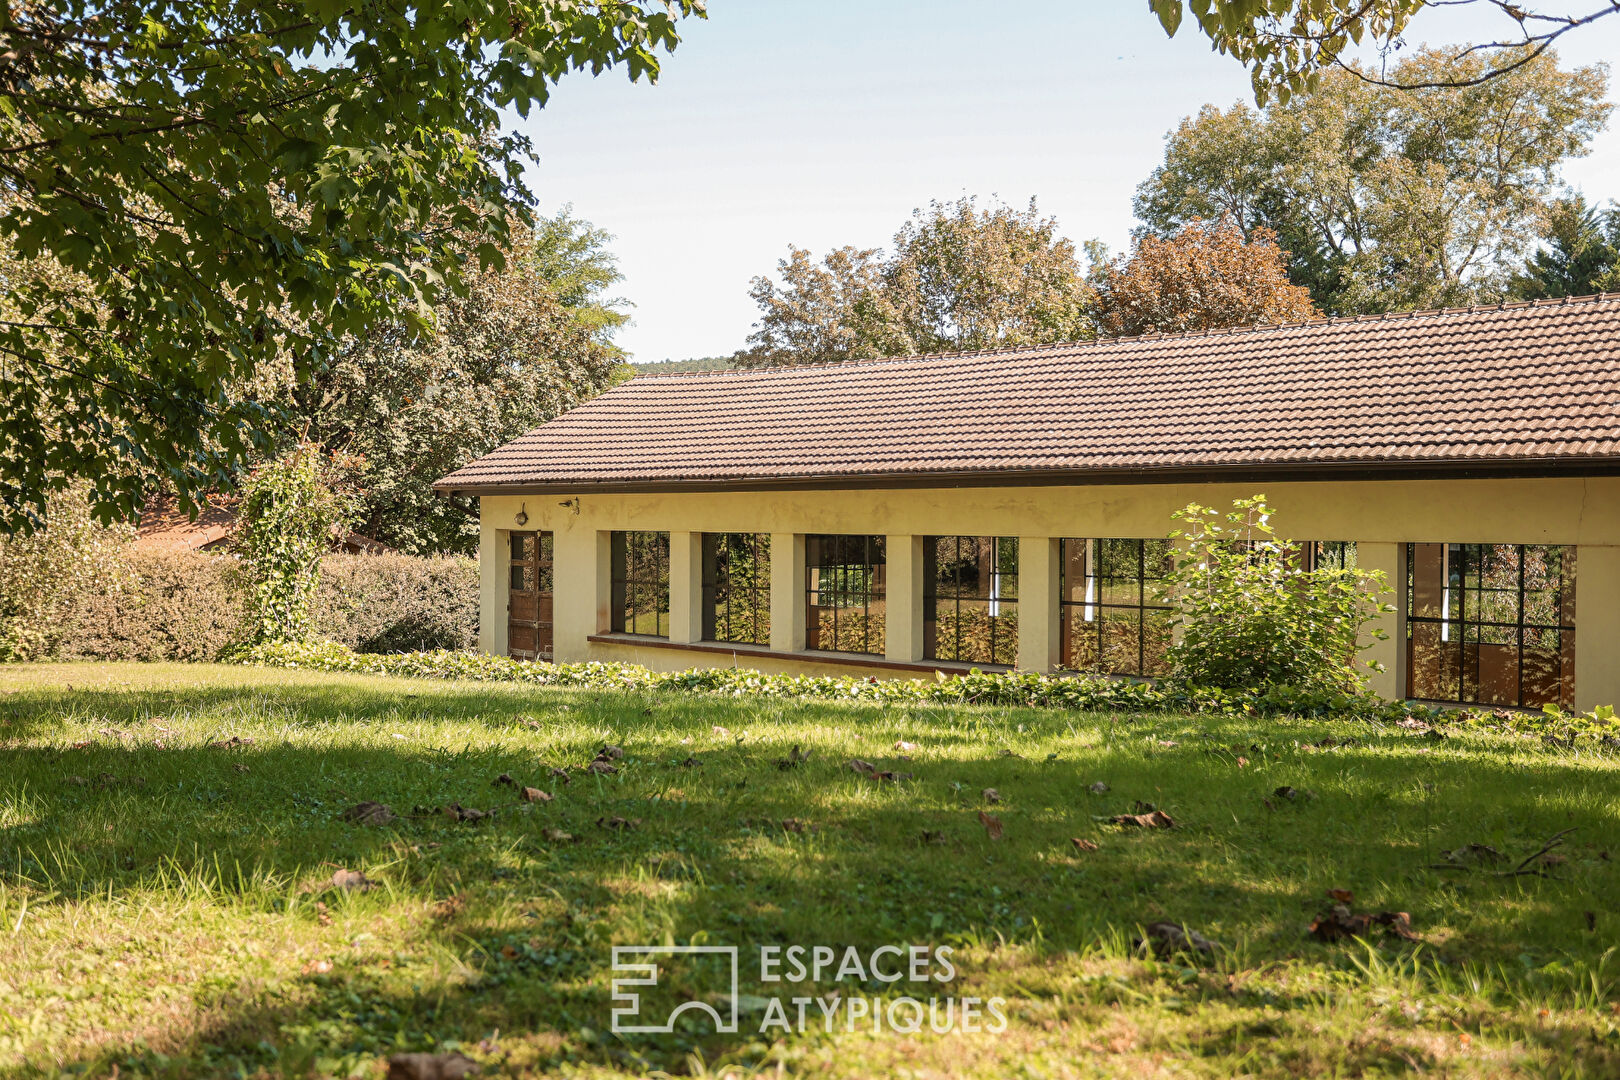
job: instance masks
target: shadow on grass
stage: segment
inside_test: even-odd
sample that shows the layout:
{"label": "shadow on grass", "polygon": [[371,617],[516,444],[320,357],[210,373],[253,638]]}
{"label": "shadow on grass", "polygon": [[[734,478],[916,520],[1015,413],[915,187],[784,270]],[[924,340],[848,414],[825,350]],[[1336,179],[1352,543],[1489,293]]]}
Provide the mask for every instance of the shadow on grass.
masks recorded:
{"label": "shadow on grass", "polygon": [[[1361,907],[1409,910],[1418,928],[1447,927],[1430,945],[1450,962],[1498,963],[1503,994],[1548,993],[1546,977],[1520,954],[1594,968],[1609,937],[1582,924],[1593,897],[1614,894],[1620,875],[1593,842],[1616,834],[1616,774],[1560,759],[1525,759],[1425,743],[1405,734],[1363,734],[1361,745],[1321,753],[1298,746],[1344,726],[1303,724],[1259,734],[1259,723],[1164,717],[1112,724],[1053,713],[920,709],[435,685],[385,697],[361,683],[13,693],[2,700],[0,878],[55,905],[128,897],[155,904],[178,891],[318,929],[321,911],[396,920],[385,947],[350,949],[330,972],[288,973],[275,995],[203,988],[195,1000],[214,1020],[156,1052],[124,1044],[66,1064],[93,1072],[212,1074],[267,1069],[289,1075],[455,1038],[470,1044],[494,1030],[524,1035],[521,1052],[543,1069],[573,1058],[638,1071],[759,1053],[756,1016],[727,1036],[695,1021],[666,1036],[608,1035],[610,945],[701,939],[725,945],[953,945],[982,962],[1009,943],[1022,947],[1015,974],[963,969],[959,993],[1075,994],[1045,960],[1100,950],[1121,959],[1134,926],[1161,919],[1185,921],[1234,951],[1189,987],[1242,1004],[1220,972],[1305,959],[1345,971],[1344,950],[1308,942],[1303,932],[1327,888],[1354,887]],[[1442,849],[1477,841],[1514,853],[1573,826],[1569,859],[1543,878],[1429,870]],[[153,745],[149,719],[187,713],[224,737],[235,724],[255,740],[248,746]],[[677,964],[645,1001],[648,1015],[724,989],[713,972]],[[17,745],[52,735],[64,715],[143,731],[141,744],[111,734],[82,749]],[[458,975],[421,982],[394,973],[395,956],[436,953],[456,955]],[[310,890],[338,868],[364,869],[385,887],[366,895]],[[1172,830],[1123,829],[1097,819],[1136,810],[1153,802],[1178,820]],[[1387,1067],[1410,1050],[1371,1043],[1334,1060],[1346,1072]],[[401,816],[383,827],[348,824],[341,812],[361,800],[385,802]],[[581,773],[606,731],[627,753],[612,776]],[[879,783],[847,769],[851,756],[917,775],[909,782]],[[453,803],[499,812],[478,824],[411,810]],[[1266,990],[1268,1009],[1321,1008],[1320,996]],[[517,803],[500,773],[555,794],[551,803]],[[1006,835],[991,841],[977,816],[981,808],[1000,817]],[[779,768],[794,742],[813,751],[808,764]],[[744,959],[743,991],[773,993]],[[316,746],[287,739],[288,729],[320,729]],[[845,991],[892,995],[895,987],[872,980]],[[906,762],[889,746],[900,737],[920,744]],[[739,743],[712,728],[759,728]],[[1113,991],[1098,985],[1083,1000],[1106,1006]],[[513,723],[532,704],[537,729]],[[573,775],[565,786],[547,771],[563,764]]]}

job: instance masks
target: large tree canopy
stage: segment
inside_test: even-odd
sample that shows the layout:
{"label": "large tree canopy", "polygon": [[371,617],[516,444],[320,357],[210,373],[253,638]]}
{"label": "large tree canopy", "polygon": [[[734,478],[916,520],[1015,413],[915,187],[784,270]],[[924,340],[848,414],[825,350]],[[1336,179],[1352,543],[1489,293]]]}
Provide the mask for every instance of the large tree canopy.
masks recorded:
{"label": "large tree canopy", "polygon": [[90,480],[98,513],[129,516],[153,479],[169,481],[185,500],[241,462],[273,422],[264,409],[231,393],[280,356],[304,373],[320,370],[343,337],[393,313],[414,322],[460,282],[457,236],[475,236],[474,259],[498,262],[513,211],[527,223],[520,169],[531,150],[523,136],[496,133],[501,108],[527,113],[567,71],[623,65],[632,77],[657,75],[656,49],[674,47],[677,17],[702,10],[702,0],[517,0],[507,3],[372,3],[272,0],[13,0],[0,9],[0,245],[10,249],[0,291],[0,531],[28,527],[69,474]]}
{"label": "large tree canopy", "polygon": [[1270,232],[1260,228],[1249,241],[1233,225],[1192,221],[1168,239],[1149,234],[1138,238],[1130,255],[1098,270],[1098,319],[1103,332],[1113,335],[1197,332],[1235,327],[1306,321],[1318,315],[1306,288],[1289,283],[1286,253],[1278,249]]}
{"label": "large tree canopy", "polygon": [[[345,342],[332,363],[287,390],[285,442],[311,441],[330,451],[364,459],[363,496],[354,529],[413,554],[476,551],[477,519],[469,504],[435,496],[431,486],[438,478],[607,388],[620,365],[620,352],[603,334],[602,318],[616,309],[598,295],[620,279],[613,258],[597,243],[565,253],[557,251],[558,218],[547,219],[509,252],[503,266],[469,275],[467,295],[445,300],[432,331],[424,332],[402,320],[384,320]],[[574,221],[567,234],[595,233],[587,223]],[[578,284],[582,275],[595,282],[588,288]]]}
{"label": "large tree canopy", "polygon": [[[1315,92],[1258,111],[1241,103],[1224,112],[1210,105],[1167,136],[1165,162],[1137,189],[1136,212],[1150,232],[1169,236],[1189,221],[1230,219],[1247,233],[1270,228],[1292,254],[1291,277],[1309,288],[1317,304],[1332,315],[1498,300],[1541,232],[1557,188],[1559,163],[1583,153],[1608,116],[1606,71],[1599,66],[1563,71],[1550,53],[1504,76],[1461,89],[1399,90],[1375,86],[1344,70],[1325,73]],[[1396,71],[1417,82],[1426,71],[1483,65],[1482,58],[1422,49],[1401,61]]]}
{"label": "large tree canopy", "polygon": [[807,363],[1072,340],[1093,334],[1088,313],[1090,294],[1073,242],[1058,235],[1055,219],[1042,217],[1033,201],[1023,210],[997,203],[982,210],[972,197],[919,209],[894,237],[892,253],[844,247],[815,262],[808,251],[795,248],[778,265],[779,283],[767,277],[754,278],[750,293],[763,312],[737,362],[749,366]]}
{"label": "large tree canopy", "polygon": [[[1218,51],[1232,55],[1250,69],[1256,100],[1263,105],[1274,96],[1286,103],[1292,96],[1317,89],[1322,72],[1339,68],[1373,84],[1405,89],[1472,86],[1498,78],[1543,55],[1561,38],[1620,12],[1617,0],[1374,0],[1148,0],[1168,35],[1175,36],[1187,11]],[[1354,53],[1366,46],[1386,60],[1405,45],[1410,22],[1426,8],[1467,8],[1495,19],[1489,39],[1452,54],[1471,61],[1419,70],[1355,65]]]}
{"label": "large tree canopy", "polygon": [[1620,290],[1620,205],[1611,204],[1603,209],[1590,206],[1582,196],[1575,195],[1555,203],[1548,217],[1543,246],[1533,254],[1510,286],[1514,295],[1523,299],[1541,299],[1583,295]]}

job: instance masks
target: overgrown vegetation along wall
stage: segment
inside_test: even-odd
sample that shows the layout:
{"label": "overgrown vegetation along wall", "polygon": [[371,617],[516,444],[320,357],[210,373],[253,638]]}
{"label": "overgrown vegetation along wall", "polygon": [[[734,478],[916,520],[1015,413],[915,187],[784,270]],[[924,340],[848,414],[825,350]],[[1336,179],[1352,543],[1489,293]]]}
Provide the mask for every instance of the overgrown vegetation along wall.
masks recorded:
{"label": "overgrown vegetation along wall", "polygon": [[[107,594],[88,581],[75,599],[47,655],[59,659],[209,661],[244,635],[243,579],[234,557],[196,552],[177,553],[130,550],[125,557],[134,580],[122,593]],[[324,559],[314,622],[316,634],[360,651],[401,651],[424,648],[468,649],[476,642],[478,611],[478,574],[475,560],[455,557],[329,555]]]}

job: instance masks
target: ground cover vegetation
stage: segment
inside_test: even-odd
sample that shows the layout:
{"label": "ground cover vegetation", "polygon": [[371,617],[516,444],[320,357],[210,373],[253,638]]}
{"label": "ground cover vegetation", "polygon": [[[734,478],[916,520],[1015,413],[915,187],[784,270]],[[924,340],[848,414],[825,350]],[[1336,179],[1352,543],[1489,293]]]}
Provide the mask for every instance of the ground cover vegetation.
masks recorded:
{"label": "ground cover vegetation", "polygon": [[[1615,911],[1598,901],[1620,886],[1613,850],[1620,758],[1603,746],[1463,726],[1179,713],[1127,704],[1093,709],[656,693],[635,682],[574,688],[199,665],[8,665],[0,683],[0,1075],[381,1075],[393,1054],[466,1055],[488,1075],[705,1076],[1307,1075],[1606,1076],[1620,1066]],[[764,983],[744,952],[741,1031],[730,1036],[688,1017],[669,1036],[610,1034],[611,945],[648,942],[855,946],[952,946],[956,979],[944,988],[825,973],[815,985]],[[939,994],[1004,998],[1005,1032],[941,1036],[825,1026],[815,1005],[805,1034],[757,1031],[768,995],[847,999]],[[724,983],[694,961],[649,992],[649,1010],[725,991]]]}

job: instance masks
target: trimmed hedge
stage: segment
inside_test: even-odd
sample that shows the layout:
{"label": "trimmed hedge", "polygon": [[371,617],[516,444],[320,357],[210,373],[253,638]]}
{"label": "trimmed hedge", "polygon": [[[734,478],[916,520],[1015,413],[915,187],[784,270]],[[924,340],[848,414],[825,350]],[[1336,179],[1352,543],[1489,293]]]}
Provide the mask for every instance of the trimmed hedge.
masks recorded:
{"label": "trimmed hedge", "polygon": [[[49,655],[58,660],[206,661],[214,659],[243,640],[243,584],[237,560],[230,555],[199,552],[160,552],[131,549],[124,555],[135,582],[124,592],[109,594],[89,583],[73,604]],[[424,648],[469,649],[476,643],[479,593],[477,561],[468,558],[333,554],[324,559],[315,619],[316,632],[348,647],[373,651],[405,651]]]}

